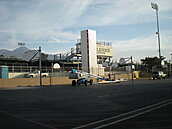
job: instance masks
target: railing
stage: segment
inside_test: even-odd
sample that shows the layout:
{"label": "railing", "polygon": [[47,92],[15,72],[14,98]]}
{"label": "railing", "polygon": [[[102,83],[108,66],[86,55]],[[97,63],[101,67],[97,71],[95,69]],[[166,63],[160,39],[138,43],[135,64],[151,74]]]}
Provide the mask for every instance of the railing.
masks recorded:
{"label": "railing", "polygon": [[62,54],[63,53],[59,54],[56,54],[55,56],[55,60],[67,60],[68,61],[75,56],[77,52],[76,53],[76,48],[71,48],[71,50],[66,53]]}

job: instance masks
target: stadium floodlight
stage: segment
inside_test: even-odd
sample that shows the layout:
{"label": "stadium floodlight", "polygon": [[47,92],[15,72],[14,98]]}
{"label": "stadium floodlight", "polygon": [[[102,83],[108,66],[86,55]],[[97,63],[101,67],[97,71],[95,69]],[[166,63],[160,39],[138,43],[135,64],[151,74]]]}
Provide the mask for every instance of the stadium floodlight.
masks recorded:
{"label": "stadium floodlight", "polygon": [[158,41],[159,51],[158,49],[159,55],[159,59],[161,59],[161,55],[160,42],[160,38],[159,25],[158,12],[159,9],[157,4],[155,3],[151,3],[151,7],[156,10],[156,14],[157,28],[157,32],[156,33],[158,37]]}
{"label": "stadium floodlight", "polygon": [[151,3],[151,7],[156,10],[158,10],[158,5],[155,3]]}

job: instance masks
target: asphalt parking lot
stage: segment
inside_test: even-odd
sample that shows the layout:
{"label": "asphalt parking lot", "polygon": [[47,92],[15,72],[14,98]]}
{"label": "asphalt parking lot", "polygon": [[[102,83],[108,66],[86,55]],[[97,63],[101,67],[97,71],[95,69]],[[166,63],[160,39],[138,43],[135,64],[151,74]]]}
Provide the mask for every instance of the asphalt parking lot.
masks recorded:
{"label": "asphalt parking lot", "polygon": [[74,128],[105,128],[128,129],[172,129],[172,80],[167,79],[165,80],[135,80],[133,85],[131,85],[131,81],[127,82],[104,84],[95,84],[91,86],[77,86],[73,87],[69,85],[61,86],[47,86],[42,88],[36,87],[20,87],[12,89],[0,89],[0,128],[5,129],[17,129],[21,128],[28,129],[49,129],[47,128],[59,129],[63,128],[67,129]]}

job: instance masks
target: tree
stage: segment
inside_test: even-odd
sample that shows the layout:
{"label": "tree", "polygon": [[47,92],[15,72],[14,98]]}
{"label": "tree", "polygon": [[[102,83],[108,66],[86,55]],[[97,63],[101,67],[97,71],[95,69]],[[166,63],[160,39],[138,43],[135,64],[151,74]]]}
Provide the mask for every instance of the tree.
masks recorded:
{"label": "tree", "polygon": [[162,68],[161,62],[163,62],[161,61],[165,59],[165,57],[163,57],[159,58],[155,56],[156,57],[146,57],[145,59],[141,59],[142,63],[143,66],[144,64],[146,71],[151,72],[154,70],[152,69],[156,70],[154,69],[158,70]]}

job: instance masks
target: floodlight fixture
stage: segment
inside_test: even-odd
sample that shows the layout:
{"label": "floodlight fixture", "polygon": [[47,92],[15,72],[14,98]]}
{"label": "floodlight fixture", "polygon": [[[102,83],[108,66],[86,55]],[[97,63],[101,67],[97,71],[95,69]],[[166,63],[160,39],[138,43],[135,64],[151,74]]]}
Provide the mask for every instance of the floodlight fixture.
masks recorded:
{"label": "floodlight fixture", "polygon": [[155,3],[151,3],[151,7],[156,10],[158,10],[158,5]]}

